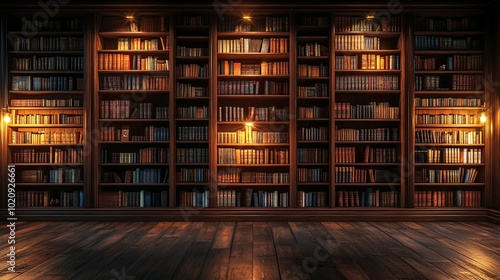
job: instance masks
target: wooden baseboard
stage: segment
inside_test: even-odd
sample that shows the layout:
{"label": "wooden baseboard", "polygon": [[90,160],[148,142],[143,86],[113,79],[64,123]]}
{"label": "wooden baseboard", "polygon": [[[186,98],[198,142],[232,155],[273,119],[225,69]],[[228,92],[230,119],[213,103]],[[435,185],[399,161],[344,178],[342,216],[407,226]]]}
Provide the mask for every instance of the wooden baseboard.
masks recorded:
{"label": "wooden baseboard", "polygon": [[257,209],[253,208],[211,209],[185,208],[167,209],[66,209],[37,208],[39,209],[30,209],[16,210],[16,218],[20,221],[500,221],[500,211],[483,208],[458,209],[454,208],[421,208],[417,209],[403,208],[386,208],[334,209]]}

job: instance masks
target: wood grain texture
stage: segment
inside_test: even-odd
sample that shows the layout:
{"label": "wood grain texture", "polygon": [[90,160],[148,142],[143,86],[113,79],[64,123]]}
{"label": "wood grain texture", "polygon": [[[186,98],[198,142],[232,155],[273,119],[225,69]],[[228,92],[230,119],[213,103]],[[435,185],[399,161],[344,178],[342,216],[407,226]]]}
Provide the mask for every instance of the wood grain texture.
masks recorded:
{"label": "wood grain texture", "polygon": [[18,222],[16,251],[16,273],[7,272],[6,255],[0,257],[0,280],[9,279],[222,279],[500,279],[500,225],[483,222],[273,222],[148,222]]}

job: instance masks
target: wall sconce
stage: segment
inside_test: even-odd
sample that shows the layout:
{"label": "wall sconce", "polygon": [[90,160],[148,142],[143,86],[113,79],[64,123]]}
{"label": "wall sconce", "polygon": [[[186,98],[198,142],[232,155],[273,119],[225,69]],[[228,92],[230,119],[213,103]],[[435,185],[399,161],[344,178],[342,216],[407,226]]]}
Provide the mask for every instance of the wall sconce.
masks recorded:
{"label": "wall sconce", "polygon": [[2,110],[2,114],[4,123],[9,124],[11,121],[11,114],[9,110],[7,109],[9,108],[3,108]]}
{"label": "wall sconce", "polygon": [[486,122],[488,118],[489,110],[486,109],[486,105],[485,103],[481,111],[481,113],[479,119],[480,123],[486,123]]}

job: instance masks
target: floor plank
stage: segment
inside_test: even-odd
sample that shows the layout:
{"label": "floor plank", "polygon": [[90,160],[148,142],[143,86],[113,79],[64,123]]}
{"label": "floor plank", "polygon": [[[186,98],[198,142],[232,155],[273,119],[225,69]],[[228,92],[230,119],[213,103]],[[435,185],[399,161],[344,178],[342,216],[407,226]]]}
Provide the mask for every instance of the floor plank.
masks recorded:
{"label": "floor plank", "polygon": [[47,279],[186,279],[420,279],[500,279],[500,225],[482,222],[254,222],[183,222],[21,222],[16,233],[16,273],[7,272],[6,254],[0,255],[0,280]]}

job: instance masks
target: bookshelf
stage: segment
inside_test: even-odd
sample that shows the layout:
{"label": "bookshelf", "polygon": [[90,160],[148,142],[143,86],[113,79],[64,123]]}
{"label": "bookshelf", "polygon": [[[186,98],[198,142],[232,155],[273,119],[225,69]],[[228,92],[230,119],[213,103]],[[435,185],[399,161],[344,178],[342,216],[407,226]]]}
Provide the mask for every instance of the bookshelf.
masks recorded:
{"label": "bookshelf", "polygon": [[133,14],[135,15],[102,14],[98,16],[96,24],[95,83],[96,100],[94,104],[95,119],[94,126],[99,129],[98,147],[94,157],[94,161],[98,199],[97,207],[105,208],[126,207],[169,207],[169,200],[171,151],[170,147],[171,135],[170,123],[172,113],[170,108],[171,78],[170,15],[155,13]]}
{"label": "bookshelf", "polygon": [[16,166],[17,206],[21,208],[46,207],[66,208],[71,207],[84,207],[87,203],[85,197],[87,191],[86,164],[88,160],[84,155],[86,148],[85,140],[86,122],[86,88],[84,84],[85,70],[84,28],[85,17],[60,17],[54,18],[39,26],[37,32],[26,34],[20,17],[12,16],[7,19],[7,25],[9,42],[7,50],[8,54],[8,98],[6,106],[11,114],[11,121],[7,128],[7,164]]}
{"label": "bookshelf", "polygon": [[[402,13],[385,18],[365,14],[377,5],[358,3],[348,8],[332,4],[321,8],[283,10],[274,4],[217,11],[208,3],[190,10],[171,4],[151,4],[132,13],[102,9],[91,11],[81,5],[82,14],[70,9],[51,21],[48,27],[30,38],[29,50],[18,23],[23,16],[11,11],[2,13],[1,33],[5,47],[1,54],[3,96],[0,106],[11,111],[13,121],[7,125],[2,124],[2,176],[8,164],[15,164],[18,172],[19,197],[33,213],[57,198],[60,206],[83,206],[104,213],[177,213],[193,210],[202,217],[255,214],[284,216],[288,213],[338,215],[342,213],[394,213],[400,210],[415,213],[478,213],[482,208],[497,205],[495,149],[498,100],[494,80],[498,75],[498,65],[494,64],[497,29],[493,15],[479,9],[453,8],[453,12],[424,12],[416,3],[406,7]],[[484,110],[490,119],[482,124],[478,118]],[[48,142],[48,135],[61,139]],[[57,183],[50,183],[51,172]],[[42,44],[59,46],[49,49]],[[74,26],[65,28],[66,21]]]}
{"label": "bookshelf", "polygon": [[480,119],[481,112],[485,111],[486,101],[483,80],[485,73],[484,49],[485,45],[483,20],[480,15],[447,16],[432,14],[416,14],[413,20],[414,35],[413,50],[413,101],[413,114],[412,118],[414,171],[413,184],[413,207],[483,207],[485,188],[486,137],[485,125]]}
{"label": "bookshelf", "polygon": [[331,172],[335,185],[333,189],[335,196],[333,203],[337,207],[405,207],[404,171],[402,165],[404,157],[404,136],[402,124],[404,119],[404,111],[400,109],[404,103],[404,76],[401,70],[403,64],[401,51],[404,47],[404,42],[401,34],[402,26],[401,16],[394,16],[389,18],[366,15],[336,14],[334,23],[333,56],[334,75],[332,82],[334,89],[333,129],[335,138]]}
{"label": "bookshelf", "polygon": [[327,207],[331,205],[331,192],[332,178],[330,174],[331,146],[332,141],[331,122],[332,111],[330,98],[331,94],[330,82],[331,74],[330,64],[332,50],[330,42],[331,26],[331,14],[312,14],[297,14],[297,33],[296,38],[297,42],[296,59],[297,67],[296,112],[297,180],[297,207]]}
{"label": "bookshelf", "polygon": [[175,29],[176,39],[174,43],[175,49],[175,135],[175,190],[173,194],[175,199],[175,206],[184,209],[199,207],[212,207],[210,182],[213,176],[210,167],[210,158],[211,124],[210,120],[211,112],[210,102],[211,98],[210,77],[212,71],[209,67],[210,63],[210,28],[208,15],[203,13],[187,13],[177,15]]}
{"label": "bookshelf", "polygon": [[291,164],[294,155],[290,152],[294,137],[290,137],[290,133],[294,131],[290,116],[294,115],[292,99],[290,64],[291,55],[296,50],[290,43],[292,36],[290,32],[291,21],[289,14],[266,14],[244,13],[240,15],[229,15],[217,21],[217,31],[214,41],[216,64],[213,69],[216,91],[215,105],[216,111],[211,114],[216,120],[216,152],[215,159],[217,188],[216,207],[289,207],[294,205],[291,198],[293,174]]}

